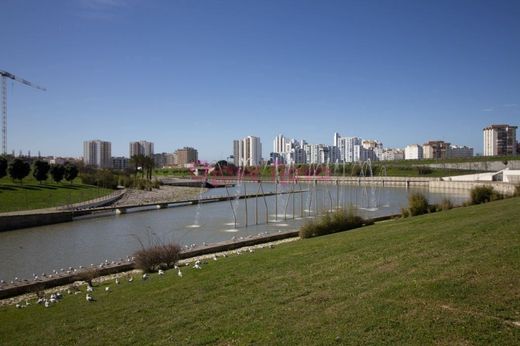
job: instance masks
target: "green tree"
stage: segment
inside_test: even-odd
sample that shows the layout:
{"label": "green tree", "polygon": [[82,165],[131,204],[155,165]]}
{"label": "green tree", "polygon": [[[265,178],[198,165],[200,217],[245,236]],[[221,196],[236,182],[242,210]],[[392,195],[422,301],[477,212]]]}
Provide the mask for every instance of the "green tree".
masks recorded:
{"label": "green tree", "polygon": [[19,180],[22,185],[23,183],[23,179],[29,175],[31,169],[29,163],[24,161],[20,159],[15,159],[9,164],[8,169],[8,173],[10,177],[14,180]]}
{"label": "green tree", "polygon": [[50,168],[50,166],[48,162],[42,160],[38,160],[34,162],[33,167],[33,176],[36,180],[40,182],[40,184],[44,181],[48,179],[48,175]]}
{"label": "green tree", "polygon": [[63,180],[65,172],[65,168],[64,166],[60,164],[56,164],[51,167],[50,172],[51,175],[53,180],[57,183],[61,182]]}
{"label": "green tree", "polygon": [[8,163],[6,158],[4,157],[0,157],[0,179],[6,176],[7,174],[7,169]]}
{"label": "green tree", "polygon": [[66,163],[65,166],[64,178],[72,184],[72,182],[78,175],[78,169],[76,165],[70,163]]}

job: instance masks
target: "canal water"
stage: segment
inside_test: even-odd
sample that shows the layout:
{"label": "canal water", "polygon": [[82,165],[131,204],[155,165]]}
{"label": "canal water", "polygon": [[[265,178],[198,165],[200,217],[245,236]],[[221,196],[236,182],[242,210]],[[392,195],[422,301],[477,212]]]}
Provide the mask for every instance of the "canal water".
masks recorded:
{"label": "canal water", "polygon": [[335,185],[331,184],[306,184],[240,183],[233,187],[212,189],[201,193],[200,197],[254,194],[265,192],[286,192],[274,196],[243,199],[154,210],[130,212],[122,215],[109,215],[98,217],[88,217],[69,223],[43,226],[0,233],[0,279],[10,282],[14,277],[31,279],[33,274],[49,273],[62,268],[97,265],[106,260],[111,261],[130,256],[142,246],[174,241],[184,246],[207,244],[227,240],[245,238],[267,233],[271,234],[296,230],[303,222],[325,211],[339,207],[353,207],[361,216],[369,218],[399,213],[402,207],[406,206],[409,193],[420,192],[427,196],[430,203],[436,203],[447,197],[455,204],[462,204],[468,197],[466,193],[434,193],[425,188]]}

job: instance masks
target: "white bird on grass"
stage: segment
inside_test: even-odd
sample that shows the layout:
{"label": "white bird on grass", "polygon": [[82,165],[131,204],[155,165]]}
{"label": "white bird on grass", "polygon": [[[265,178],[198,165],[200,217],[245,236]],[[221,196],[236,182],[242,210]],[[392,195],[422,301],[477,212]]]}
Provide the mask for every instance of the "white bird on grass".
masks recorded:
{"label": "white bird on grass", "polygon": [[48,308],[50,305],[49,301],[46,300],[44,303],[45,308]]}
{"label": "white bird on grass", "polygon": [[177,275],[180,277],[184,276],[183,275],[180,269],[178,269]]}
{"label": "white bird on grass", "polygon": [[109,292],[110,291],[110,287],[106,286],[108,287],[105,287],[105,292]]}
{"label": "white bird on grass", "polygon": [[133,280],[133,276],[131,276],[128,278],[128,282],[131,283]]}
{"label": "white bird on grass", "polygon": [[142,276],[142,280],[147,280],[148,278],[148,274],[146,273],[145,272]]}
{"label": "white bird on grass", "polygon": [[86,291],[89,292],[93,292],[93,287],[89,285],[87,285]]}
{"label": "white bird on grass", "polygon": [[115,279],[115,284],[118,285],[120,284],[118,283],[120,283],[118,278]]}
{"label": "white bird on grass", "polygon": [[86,301],[90,302],[95,301],[93,297],[89,294],[87,292],[86,297]]}
{"label": "white bird on grass", "polygon": [[163,270],[159,269],[158,271],[158,275],[164,275],[165,273]]}
{"label": "white bird on grass", "polygon": [[200,265],[198,264],[200,263],[194,263],[196,264],[192,267],[195,269],[202,269]]}

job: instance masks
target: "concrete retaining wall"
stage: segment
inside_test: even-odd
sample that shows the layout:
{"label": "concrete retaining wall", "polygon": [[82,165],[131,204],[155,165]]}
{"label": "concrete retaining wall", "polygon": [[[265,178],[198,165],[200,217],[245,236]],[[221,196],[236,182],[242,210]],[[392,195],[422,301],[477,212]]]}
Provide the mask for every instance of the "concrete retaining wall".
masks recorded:
{"label": "concrete retaining wall", "polygon": [[314,182],[322,184],[337,184],[360,185],[371,185],[394,186],[403,186],[407,187],[416,186],[428,186],[430,181],[439,181],[441,178],[429,177],[318,177],[298,176],[297,178],[299,182]]}
{"label": "concrete retaining wall", "polygon": [[18,229],[39,226],[73,221],[73,214],[69,211],[59,211],[51,212],[53,211],[37,212],[33,211],[29,212],[7,213],[0,215],[0,231],[5,231]]}
{"label": "concrete retaining wall", "polygon": [[429,183],[429,190],[433,192],[441,192],[457,190],[464,190],[468,191],[477,186],[492,186],[496,191],[506,195],[513,195],[515,192],[515,186],[511,184],[500,182],[477,182],[455,181],[433,181]]}

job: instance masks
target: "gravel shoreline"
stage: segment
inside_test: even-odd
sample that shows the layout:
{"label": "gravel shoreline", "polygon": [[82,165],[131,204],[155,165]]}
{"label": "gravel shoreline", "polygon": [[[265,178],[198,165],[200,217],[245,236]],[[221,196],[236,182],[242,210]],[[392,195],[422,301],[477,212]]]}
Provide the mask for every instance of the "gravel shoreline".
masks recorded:
{"label": "gravel shoreline", "polygon": [[195,199],[199,197],[199,195],[207,191],[207,188],[187,187],[183,187],[163,185],[158,189],[152,189],[152,191],[139,190],[135,189],[128,189],[122,198],[113,204],[113,206],[118,206],[135,205],[137,204],[169,202],[184,200]]}

